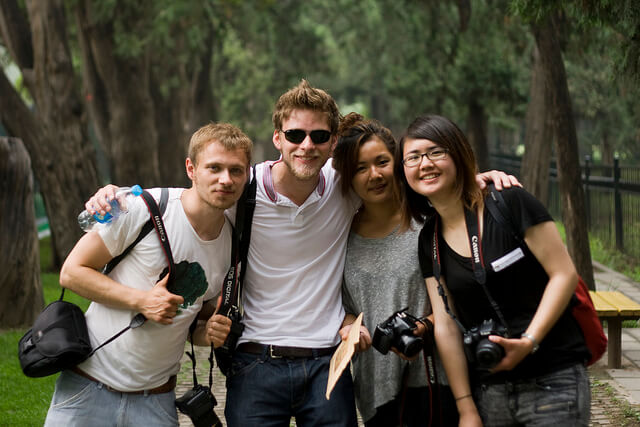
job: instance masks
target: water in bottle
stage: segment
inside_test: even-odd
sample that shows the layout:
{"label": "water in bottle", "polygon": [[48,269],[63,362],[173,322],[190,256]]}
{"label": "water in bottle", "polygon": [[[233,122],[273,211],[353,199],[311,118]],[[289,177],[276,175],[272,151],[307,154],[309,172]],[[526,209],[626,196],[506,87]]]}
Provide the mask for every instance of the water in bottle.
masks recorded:
{"label": "water in bottle", "polygon": [[85,210],[78,215],[78,221],[79,225],[83,231],[88,232],[97,228],[101,224],[107,225],[111,223],[115,220],[122,214],[127,212],[127,210],[122,210],[119,201],[125,198],[125,206],[127,199],[138,196],[142,193],[142,189],[138,184],[131,187],[121,187],[116,193],[115,199],[110,201],[111,210],[104,215],[100,215],[99,213],[92,215],[89,211]]}

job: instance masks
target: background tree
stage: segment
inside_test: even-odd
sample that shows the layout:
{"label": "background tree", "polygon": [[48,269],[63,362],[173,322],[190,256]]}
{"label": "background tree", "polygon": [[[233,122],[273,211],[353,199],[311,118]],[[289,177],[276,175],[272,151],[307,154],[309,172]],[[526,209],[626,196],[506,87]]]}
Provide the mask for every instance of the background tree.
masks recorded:
{"label": "background tree", "polygon": [[[638,8],[633,0],[606,2],[591,0],[547,2],[539,0],[468,0],[417,2],[403,0],[269,1],[209,0],[195,3],[187,0],[3,0],[0,4],[0,66],[15,65],[22,75],[10,82],[4,73],[0,76],[0,120],[10,135],[21,137],[31,157],[35,177],[43,195],[53,235],[54,254],[61,261],[80,235],[74,219],[88,196],[103,182],[149,186],[186,185],[183,156],[191,132],[208,121],[227,121],[242,127],[255,142],[255,161],[278,157],[272,143],[271,110],[279,94],[304,78],[333,94],[344,113],[354,110],[383,121],[399,137],[413,117],[429,111],[446,115],[461,125],[475,145],[482,170],[490,166],[487,161],[490,150],[525,155],[521,179],[542,200],[547,187],[546,159],[553,155],[550,143],[564,144],[549,125],[556,116],[547,105],[556,89],[543,96],[544,61],[535,59],[534,48],[538,44],[529,22],[541,23],[551,13],[563,12],[562,54],[567,91],[572,100],[571,112],[564,115],[574,120],[574,142],[569,155],[575,169],[582,155],[590,154],[598,161],[608,162],[614,154],[627,161],[640,160],[640,107],[638,103]],[[571,239],[578,235],[569,223]],[[576,172],[561,165],[564,174]]]}
{"label": "background tree", "polygon": [[0,137],[0,203],[3,213],[0,217],[0,250],[3,255],[0,265],[0,328],[13,328],[31,324],[44,305],[43,294],[40,277],[38,242],[35,224],[35,216],[33,199],[34,190],[30,159],[22,142],[16,138]]}
{"label": "background tree", "polygon": [[[5,46],[21,71],[24,84],[35,104],[35,108],[28,107],[3,73],[0,73],[0,119],[10,134],[20,136],[31,157],[32,166],[42,194],[50,222],[55,265],[64,259],[81,234],[76,221],[77,215],[87,197],[93,192],[98,184],[95,155],[86,131],[86,120],[67,38],[67,24],[62,1],[27,1],[27,10],[22,10],[15,0],[5,0],[0,5],[0,30]],[[17,241],[19,235],[13,235]]]}

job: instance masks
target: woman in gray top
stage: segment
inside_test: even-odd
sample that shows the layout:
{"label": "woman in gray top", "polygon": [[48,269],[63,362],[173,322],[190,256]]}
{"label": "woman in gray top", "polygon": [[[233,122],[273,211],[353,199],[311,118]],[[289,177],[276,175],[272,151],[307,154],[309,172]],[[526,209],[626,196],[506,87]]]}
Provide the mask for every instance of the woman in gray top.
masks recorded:
{"label": "woman in gray top", "polygon": [[[364,203],[354,218],[349,238],[344,272],[343,301],[347,313],[354,315],[363,312],[363,324],[373,333],[377,325],[399,310],[407,308],[407,312],[419,318],[432,313],[418,261],[418,226],[405,230],[400,229],[401,213],[398,187],[395,180],[393,155],[396,143],[391,132],[376,121],[366,120],[355,112],[344,117],[339,130],[339,139],[333,155],[333,166],[342,175],[342,193],[355,191]],[[354,357],[353,368],[356,401],[366,427],[403,425],[410,426],[440,425],[457,425],[457,415],[448,386],[430,386],[422,352],[411,360],[397,354],[384,355],[372,348]],[[447,384],[442,368],[436,370],[440,383]],[[431,409],[432,397],[440,395],[439,404]],[[422,334],[426,327],[419,325],[417,334]]]}

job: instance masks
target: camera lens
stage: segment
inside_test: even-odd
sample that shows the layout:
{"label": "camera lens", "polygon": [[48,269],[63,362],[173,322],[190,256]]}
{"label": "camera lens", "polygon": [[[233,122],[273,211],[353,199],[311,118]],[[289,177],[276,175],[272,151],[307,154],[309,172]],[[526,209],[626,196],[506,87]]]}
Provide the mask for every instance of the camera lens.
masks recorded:
{"label": "camera lens", "polygon": [[419,353],[423,346],[423,342],[422,338],[410,335],[400,335],[397,340],[397,348],[401,353],[410,358],[414,356]]}
{"label": "camera lens", "polygon": [[488,369],[492,368],[499,363],[504,356],[504,350],[501,346],[486,339],[483,339],[477,344],[475,357],[479,367]]}

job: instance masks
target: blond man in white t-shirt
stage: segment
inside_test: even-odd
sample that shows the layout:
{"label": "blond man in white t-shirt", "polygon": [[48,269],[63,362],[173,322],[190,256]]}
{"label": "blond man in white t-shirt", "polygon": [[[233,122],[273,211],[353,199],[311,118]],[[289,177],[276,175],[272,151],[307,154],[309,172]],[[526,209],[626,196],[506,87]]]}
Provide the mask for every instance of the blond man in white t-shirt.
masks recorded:
{"label": "blond man in white t-shirt", "polygon": [[[189,189],[171,188],[163,219],[176,265],[182,264],[191,274],[185,283],[173,283],[176,294],[167,291],[166,259],[155,231],[143,238],[122,261],[107,275],[100,273],[101,268],[133,242],[150,215],[141,197],[128,203],[128,213],[99,231],[87,233],[78,242],[65,261],[60,274],[61,285],[92,301],[86,315],[92,346],[97,346],[126,326],[137,313],[141,313],[148,319],[142,326],[128,331],[98,351],[83,363],[59,374],[45,426],[75,426],[128,425],[178,426],[174,387],[190,325],[202,308],[204,302],[212,300],[218,294],[229,265],[232,226],[223,213],[241,196],[248,177],[252,146],[251,140],[237,128],[228,124],[208,124],[192,135],[185,171],[193,183]],[[209,340],[201,327],[194,334],[195,343],[209,344]],[[104,205],[94,197],[86,207],[95,213],[93,206]],[[153,189],[149,192],[158,201],[160,189]]]}

